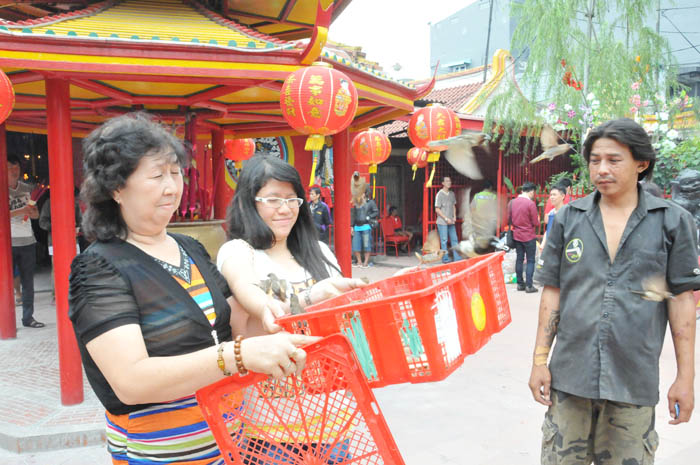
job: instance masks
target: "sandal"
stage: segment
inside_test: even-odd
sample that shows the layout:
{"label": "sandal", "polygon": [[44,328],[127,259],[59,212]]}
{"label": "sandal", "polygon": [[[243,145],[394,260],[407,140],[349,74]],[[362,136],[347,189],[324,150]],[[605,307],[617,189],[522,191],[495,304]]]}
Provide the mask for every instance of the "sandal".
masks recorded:
{"label": "sandal", "polygon": [[27,324],[22,324],[26,327],[37,328],[41,328],[45,327],[45,324],[37,321],[34,319],[33,319]]}

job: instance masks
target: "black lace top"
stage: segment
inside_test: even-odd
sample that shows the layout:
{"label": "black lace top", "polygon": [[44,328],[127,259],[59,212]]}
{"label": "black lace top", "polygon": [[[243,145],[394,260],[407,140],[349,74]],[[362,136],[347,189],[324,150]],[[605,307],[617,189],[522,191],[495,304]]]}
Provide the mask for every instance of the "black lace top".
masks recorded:
{"label": "black lace top", "polygon": [[90,356],[85,345],[97,336],[122,325],[139,323],[149,356],[167,356],[188,353],[214,345],[212,329],[216,330],[219,341],[231,340],[230,308],[225,299],[232,295],[223,276],[219,273],[203,246],[198,242],[186,236],[172,235],[198,267],[211,293],[217,315],[213,328],[199,306],[188,293],[155,259],[129,243],[119,240],[94,244],[73,260],[70,279],[69,316],[73,324],[87,377],[96,394],[107,410],[114,414],[122,414],[141,409],[145,405],[125,405],[118,399]]}

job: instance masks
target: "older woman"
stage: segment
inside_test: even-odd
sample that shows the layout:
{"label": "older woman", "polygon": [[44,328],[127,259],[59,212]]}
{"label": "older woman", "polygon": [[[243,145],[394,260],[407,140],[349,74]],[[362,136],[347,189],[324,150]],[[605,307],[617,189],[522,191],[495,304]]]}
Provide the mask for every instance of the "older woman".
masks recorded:
{"label": "older woman", "polygon": [[[304,201],[305,194],[299,174],[293,167],[276,157],[269,155],[257,155],[246,162],[228,212],[228,232],[230,241],[223,245],[217,254],[217,265],[234,292],[236,301],[245,309],[245,316],[237,324],[249,335],[270,333],[280,329],[273,321],[287,311],[292,300],[302,308],[364,284],[361,280],[341,277],[336,259],[326,244],[319,241],[309,206]],[[288,299],[286,305],[265,293],[260,286],[261,281],[270,280],[270,274],[285,284],[283,299]]]}
{"label": "older woman", "polygon": [[111,119],[84,140],[84,181],[81,192],[87,206],[82,225],[84,233],[95,242],[74,260],[70,280],[70,313],[88,379],[106,409],[108,448],[114,464],[130,463],[223,464],[217,447],[193,395],[196,390],[233,373],[250,370],[282,377],[302,370],[306,354],[298,347],[317,339],[285,333],[242,339],[240,335],[232,343],[232,295],[226,282],[216,269],[202,245],[187,236],[166,233],[166,226],[179,204],[183,188],[182,168],[185,162],[185,151],[178,139],[143,114],[133,114]]}

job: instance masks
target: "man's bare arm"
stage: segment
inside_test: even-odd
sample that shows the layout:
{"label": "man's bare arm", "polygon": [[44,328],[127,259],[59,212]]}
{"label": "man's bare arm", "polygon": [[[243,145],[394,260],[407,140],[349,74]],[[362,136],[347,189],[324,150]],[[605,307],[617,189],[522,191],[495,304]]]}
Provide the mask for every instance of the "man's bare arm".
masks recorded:
{"label": "man's bare arm", "polygon": [[551,375],[547,366],[547,359],[558,328],[560,316],[559,303],[560,289],[549,286],[545,286],[541,297],[535,347],[533,358],[533,365],[529,385],[535,400],[544,405],[551,405],[550,396]]}
{"label": "man's bare arm", "polygon": [[[676,424],[689,421],[694,407],[694,394],[695,360],[694,362],[696,328],[695,305],[692,291],[686,291],[669,300],[668,308],[669,320],[676,358],[677,368],[677,375],[675,381],[669,390],[668,397],[668,408],[672,419],[669,423]],[[676,417],[675,404],[679,405],[679,413]]]}

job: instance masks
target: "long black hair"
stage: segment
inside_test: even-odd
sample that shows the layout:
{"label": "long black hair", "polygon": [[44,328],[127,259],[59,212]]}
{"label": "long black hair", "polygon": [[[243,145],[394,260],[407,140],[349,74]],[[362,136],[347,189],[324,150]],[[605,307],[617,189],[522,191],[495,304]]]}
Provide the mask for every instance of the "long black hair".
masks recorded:
{"label": "long black hair", "polygon": [[[302,199],[306,198],[299,174],[292,166],[271,154],[259,154],[248,160],[239,177],[235,194],[228,208],[227,215],[228,239],[243,239],[255,249],[267,250],[275,244],[274,234],[257,212],[255,197],[270,179],[291,184],[297,196]],[[299,264],[310,273],[316,281],[330,277],[327,266],[335,267],[322,253],[318,240],[318,234],[307,202],[304,202],[299,209],[298,217],[287,238],[287,247]]]}
{"label": "long black hair", "polygon": [[181,141],[146,113],[138,112],[123,115],[108,120],[83,140],[83,153],[84,179],[81,189],[81,196],[87,207],[82,220],[82,231],[88,240],[108,241],[116,237],[126,238],[127,230],[118,205],[112,197],[113,193],[124,186],[128,178],[136,169],[142,158],[169,148],[173,150],[180,166],[184,167],[188,157]]}

